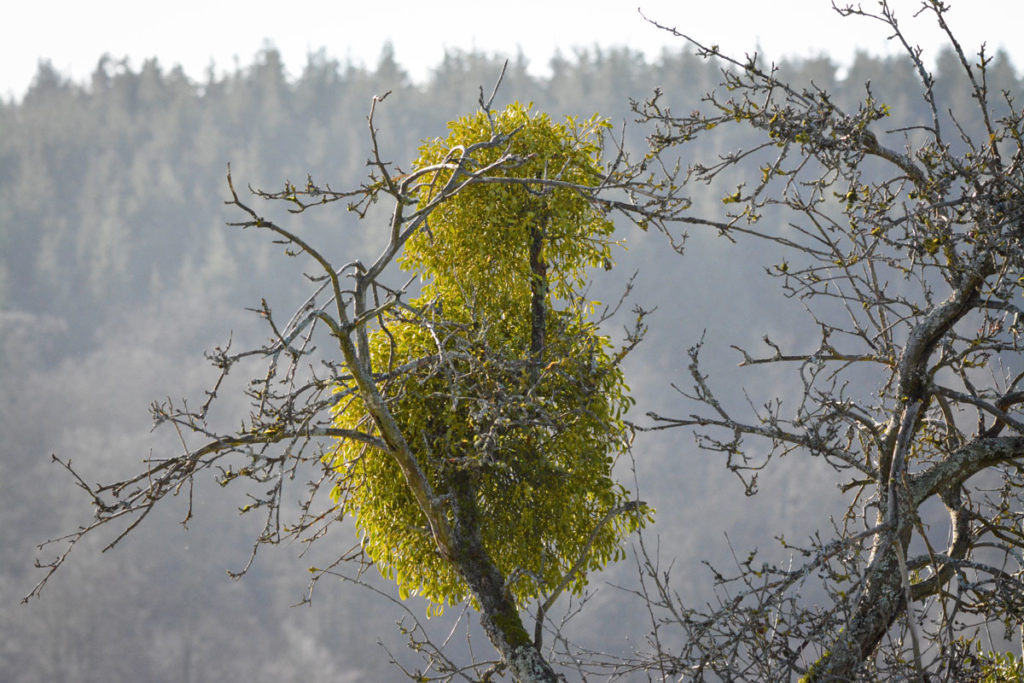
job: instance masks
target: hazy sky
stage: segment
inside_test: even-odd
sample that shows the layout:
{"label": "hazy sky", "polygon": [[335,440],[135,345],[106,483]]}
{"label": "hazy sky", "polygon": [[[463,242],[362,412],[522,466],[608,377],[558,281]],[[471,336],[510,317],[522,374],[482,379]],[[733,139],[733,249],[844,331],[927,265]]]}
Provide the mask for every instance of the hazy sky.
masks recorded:
{"label": "hazy sky", "polygon": [[[385,41],[392,41],[398,59],[416,80],[424,80],[447,48],[514,54],[521,47],[534,73],[543,74],[556,47],[569,55],[574,46],[625,45],[655,58],[664,46],[678,46],[678,40],[644,22],[637,10],[706,41],[741,53],[758,45],[772,58],[828,53],[846,63],[857,48],[878,54],[895,48],[878,22],[838,18],[830,8],[830,0],[503,0],[450,1],[370,0],[179,0],[157,4],[136,0],[18,0],[6,3],[0,24],[0,96],[20,96],[29,84],[40,59],[49,59],[58,70],[79,80],[87,79],[104,52],[118,58],[128,56],[135,67],[154,55],[166,69],[180,63],[192,78],[202,79],[211,61],[221,70],[230,70],[237,60],[246,65],[268,40],[281,51],[291,76],[299,75],[309,52],[325,47],[329,56],[373,66]],[[1017,65],[1024,65],[1024,42],[1017,37],[1024,22],[1024,0],[946,0],[954,6],[949,19],[966,51],[973,54],[983,40],[993,49],[1005,47]],[[932,20],[912,19],[922,0],[891,0],[912,40],[932,52],[942,40]],[[863,0],[864,8],[877,8],[877,0]]]}

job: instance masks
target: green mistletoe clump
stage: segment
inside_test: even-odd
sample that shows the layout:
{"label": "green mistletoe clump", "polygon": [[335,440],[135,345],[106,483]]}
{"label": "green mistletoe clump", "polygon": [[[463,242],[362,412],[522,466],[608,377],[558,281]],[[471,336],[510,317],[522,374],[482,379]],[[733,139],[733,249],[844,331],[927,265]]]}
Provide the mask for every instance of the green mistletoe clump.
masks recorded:
{"label": "green mistletoe clump", "polygon": [[[471,515],[487,552],[509,582],[509,590],[519,603],[552,591],[568,577],[568,589],[578,593],[586,584],[586,573],[622,556],[621,540],[648,519],[650,512],[618,514],[629,493],[612,479],[612,465],[629,443],[623,415],[632,402],[610,343],[587,317],[594,305],[577,295],[588,268],[609,263],[613,225],[606,215],[576,188],[600,184],[600,153],[595,134],[607,124],[597,119],[557,123],[516,103],[496,115],[482,112],[450,123],[448,137],[424,143],[413,170],[433,169],[418,182],[418,209],[428,208],[456,173],[466,177],[492,166],[486,175],[434,207],[423,227],[407,240],[400,264],[423,279],[422,294],[407,307],[390,314],[370,336],[370,356],[381,392],[435,492],[449,507],[448,518]],[[339,479],[332,493],[360,529],[365,550],[385,576],[397,581],[402,596],[419,594],[431,602],[435,611],[468,599],[468,588],[454,565],[443,558],[396,462],[388,453],[352,440],[340,440],[330,459]],[[341,384],[334,426],[378,433],[353,384]],[[538,180],[528,185],[511,179]]]}

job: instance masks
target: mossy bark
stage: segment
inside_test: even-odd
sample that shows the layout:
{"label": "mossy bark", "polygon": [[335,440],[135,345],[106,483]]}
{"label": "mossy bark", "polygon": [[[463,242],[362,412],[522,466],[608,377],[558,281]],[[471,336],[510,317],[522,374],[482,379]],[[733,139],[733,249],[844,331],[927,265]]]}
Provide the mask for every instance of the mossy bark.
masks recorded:
{"label": "mossy bark", "polygon": [[513,679],[520,683],[553,682],[561,680],[534,644],[523,624],[519,611],[502,575],[484,547],[480,533],[479,514],[471,472],[463,470],[451,475],[449,489],[454,505],[452,526],[455,555],[452,559],[465,580],[478,604],[481,621],[485,634],[501,656]]}

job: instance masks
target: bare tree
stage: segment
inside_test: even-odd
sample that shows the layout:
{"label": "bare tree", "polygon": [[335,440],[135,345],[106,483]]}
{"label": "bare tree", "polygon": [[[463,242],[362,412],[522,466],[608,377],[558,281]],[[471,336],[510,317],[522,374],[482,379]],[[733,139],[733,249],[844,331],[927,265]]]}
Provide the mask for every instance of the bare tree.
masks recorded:
{"label": "bare tree", "polygon": [[[856,110],[844,111],[829,91],[791,85],[755,54],[740,60],[662,25],[694,45],[699,55],[723,64],[721,88],[706,95],[700,109],[680,116],[664,105],[661,92],[635,108],[654,127],[651,153],[662,160],[681,154],[688,164],[687,185],[720,188],[721,216],[678,215],[683,224],[715,229],[731,240],[765,240],[779,259],[764,265],[786,296],[801,301],[818,333],[816,342],[788,350],[765,336],[765,351],[738,349],[742,367],[777,365],[794,369],[788,393],[754,402],[745,414],[702,369],[703,341],[689,349],[690,389],[681,392],[693,407],[682,417],[651,413],[655,429],[694,429],[701,449],[720,453],[753,493],[758,472],[783,455],[821,459],[833,468],[850,507],[829,529],[800,546],[782,540],[793,561],[781,566],[746,556],[733,572],[716,573],[717,607],[690,609],[674,596],[660,558],[643,550],[643,592],[654,608],[654,656],[644,664],[681,679],[846,681],[859,680],[948,680],[958,651],[985,626],[1002,625],[1007,636],[1024,622],[1024,537],[1021,526],[1024,444],[1021,299],[1024,285],[1024,114],[1008,92],[990,92],[986,76],[991,59],[984,49],[968,56],[946,23],[947,5],[933,0],[920,3],[949,39],[976,109],[969,120],[959,120],[936,95],[935,80],[885,0],[874,13],[857,6],[833,6],[840,14],[878,20],[901,45],[916,70],[930,117],[906,127],[886,129],[890,108],[875,98],[869,83]],[[708,162],[687,158],[688,143],[711,134],[755,142]],[[749,170],[756,163],[758,176],[722,191],[721,178]],[[945,525],[928,516],[926,507],[937,500],[945,511]]]}
{"label": "bare tree", "polygon": [[[478,138],[438,140],[408,173],[382,158],[373,113],[384,97],[375,98],[369,116],[369,180],[342,192],[309,180],[276,192],[252,191],[257,200],[282,204],[294,215],[341,203],[371,224],[384,224],[384,248],[372,261],[314,246],[301,232],[265,215],[240,195],[228,171],[229,203],[242,217],[234,226],[268,232],[288,253],[312,263],[312,294],[286,321],[279,318],[264,299],[255,310],[269,328],[267,344],[236,352],[229,343],[207,354],[220,375],[199,406],[171,401],[152,405],[155,422],[178,431],[181,453],[149,459],[137,476],[93,487],[69,463],[58,460],[94,502],[95,519],[75,532],[44,544],[64,543],[56,558],[39,564],[46,573],[29,597],[37,595],[83,535],[119,524],[109,548],[134,531],[160,502],[183,492],[188,503],[184,523],[191,519],[193,483],[205,475],[225,486],[248,481],[242,514],[264,513],[263,527],[251,550],[289,540],[311,545],[345,517],[354,517],[364,539],[324,568],[314,568],[314,581],[353,562],[357,574],[373,563],[398,582],[402,594],[418,592],[436,605],[472,603],[499,658],[459,666],[412,627],[412,644],[426,653],[437,679],[488,677],[504,672],[519,681],[552,681],[560,678],[541,650],[548,611],[561,595],[581,591],[587,574],[621,553],[619,541],[650,516],[644,505],[611,479],[611,461],[629,447],[629,431],[621,416],[630,399],[622,391],[620,362],[643,334],[642,310],[622,347],[613,351],[588,315],[593,308],[580,293],[586,266],[610,264],[611,211],[647,223],[672,210],[656,185],[649,186],[601,121],[552,123],[519,107],[496,113],[480,91],[481,114],[460,124]],[[252,372],[245,390],[252,406],[238,428],[224,433],[209,419],[232,371]],[[479,260],[468,259],[441,234],[444,225],[463,234],[461,248],[477,248]],[[526,630],[520,612],[535,600],[534,633]],[[482,225],[493,224],[495,243],[473,243]],[[493,272],[491,282],[477,282],[469,273]],[[421,296],[412,285],[421,276],[429,279]],[[604,143],[612,153],[606,165]]]}

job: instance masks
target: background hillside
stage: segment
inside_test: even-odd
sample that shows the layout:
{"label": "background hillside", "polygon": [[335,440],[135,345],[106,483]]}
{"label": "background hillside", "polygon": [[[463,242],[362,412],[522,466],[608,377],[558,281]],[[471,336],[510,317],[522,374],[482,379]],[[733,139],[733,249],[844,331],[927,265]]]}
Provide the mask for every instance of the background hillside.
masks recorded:
{"label": "background hillside", "polygon": [[[389,680],[398,677],[388,657],[415,663],[394,623],[402,609],[358,585],[320,583],[311,606],[290,608],[302,598],[310,565],[353,542],[339,534],[305,558],[297,546],[261,554],[243,581],[229,581],[224,571],[244,566],[258,523],[233,512],[244,500],[212,490],[196,491],[197,513],[187,532],[179,525],[186,503],[169,506],[116,549],[101,555],[102,538],[82,546],[37,602],[17,604],[40,577],[34,545],[75,528],[90,516],[89,502],[49,454],[69,458],[94,481],[137,469],[140,459],[178,448],[174,433],[151,432],[147,406],[166,397],[199,399],[214,374],[201,353],[233,336],[236,348],[259,343],[264,332],[250,308],[264,297],[280,312],[299,302],[307,285],[301,266],[262,236],[227,227],[225,169],[230,162],[236,184],[275,189],[311,176],[339,190],[362,181],[368,149],[367,116],[372,95],[392,91],[376,118],[386,156],[406,167],[423,139],[444,134],[446,121],[475,110],[479,85],[490,91],[502,61],[482,54],[448,53],[426,85],[414,86],[386,47],[374,69],[355,68],[316,52],[299,77],[288,79],[277,52],[268,49],[234,72],[198,83],[152,60],[137,68],[112,58],[101,59],[88,83],[71,82],[44,63],[24,99],[0,103],[0,464],[0,674],[3,681]],[[800,303],[783,298],[763,270],[771,256],[762,245],[733,244],[713,234],[691,233],[680,257],[664,237],[623,226],[620,232],[628,247],[595,283],[597,299],[613,300],[634,271],[640,272],[630,301],[654,309],[650,336],[631,361],[629,380],[638,402],[633,418],[642,423],[649,409],[668,415],[685,408],[670,383],[687,384],[685,351],[705,334],[709,348],[756,347],[763,334],[799,349],[805,324]],[[701,560],[723,563],[755,546],[772,553],[771,537],[784,530],[790,539],[827,526],[838,499],[829,471],[805,460],[784,461],[761,481],[761,494],[746,500],[741,483],[683,432],[640,434],[634,447],[641,496],[656,508],[662,556],[675,557],[674,586],[685,598],[699,602],[712,581]],[[511,62],[496,104],[527,100],[554,117],[600,113],[625,128],[627,145],[640,151],[649,132],[633,124],[629,103],[660,88],[671,106],[689,112],[718,80],[718,69],[680,51],[651,62],[626,49],[592,49],[554,60],[550,79],[532,78],[521,63]],[[864,83],[893,110],[892,129],[928,119],[914,75],[904,61],[860,56],[841,80],[834,64],[824,59],[782,64],[783,76],[832,91],[847,106],[865,97]],[[629,591],[635,569],[628,560],[592,580],[594,607],[572,623],[572,636],[598,649],[622,653],[643,645],[646,615]],[[290,223],[330,253],[367,259],[381,243],[382,221],[358,223],[338,207]],[[718,384],[751,387],[751,400],[770,395],[782,380],[777,374],[737,369],[735,354],[704,358]],[[973,106],[946,54],[938,57],[938,98],[969,126]],[[989,72],[990,88],[1020,93],[1023,85],[1005,57],[998,55]],[[691,151],[707,159],[741,144],[720,139]],[[245,401],[227,398],[219,417],[230,424],[246,411]],[[720,208],[721,190],[694,196],[696,211]],[[429,622],[446,634],[456,613]],[[410,600],[412,613],[422,617],[424,605]]]}

